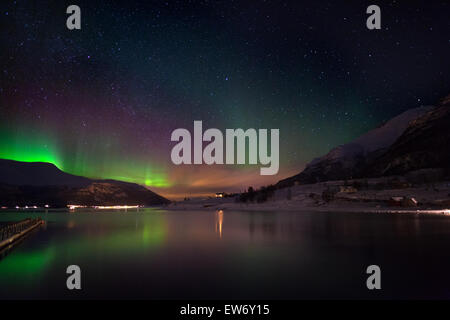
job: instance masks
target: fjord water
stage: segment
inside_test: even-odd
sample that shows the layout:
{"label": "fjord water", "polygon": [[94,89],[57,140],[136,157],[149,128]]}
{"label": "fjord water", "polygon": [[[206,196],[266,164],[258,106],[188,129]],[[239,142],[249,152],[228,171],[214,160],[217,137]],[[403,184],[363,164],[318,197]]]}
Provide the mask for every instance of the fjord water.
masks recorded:
{"label": "fjord water", "polygon": [[[228,299],[362,298],[367,299],[450,298],[450,217],[408,214],[324,213],[210,211],[168,211],[153,209],[141,209],[130,211],[103,211],[83,210],[72,212],[0,212],[0,221],[10,221],[39,216],[47,221],[46,225],[31,234],[0,259],[0,299],[34,298],[79,299],[83,298]],[[369,291],[366,287],[366,267],[373,264],[381,267],[381,291]],[[66,287],[66,267],[73,264],[80,266],[82,289],[70,291]]]}

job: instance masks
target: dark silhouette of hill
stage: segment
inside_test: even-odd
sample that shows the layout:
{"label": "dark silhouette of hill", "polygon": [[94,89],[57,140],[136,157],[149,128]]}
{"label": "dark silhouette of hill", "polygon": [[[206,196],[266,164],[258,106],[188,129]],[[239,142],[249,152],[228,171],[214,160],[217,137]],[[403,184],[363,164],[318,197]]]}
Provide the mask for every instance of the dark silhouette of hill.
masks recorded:
{"label": "dark silhouette of hill", "polygon": [[65,186],[78,187],[87,186],[91,181],[90,179],[66,173],[57,168],[56,166],[50,163],[38,162],[23,162],[10,160],[0,159],[0,183],[11,185],[46,186]]}
{"label": "dark silhouette of hill", "polygon": [[16,206],[35,205],[40,206],[49,205],[53,207],[64,207],[69,204],[86,205],[157,205],[166,204],[170,201],[142,186],[137,184],[113,180],[95,180],[69,174],[62,171],[52,164],[39,162],[31,163],[0,159],[0,205],[9,207]]}

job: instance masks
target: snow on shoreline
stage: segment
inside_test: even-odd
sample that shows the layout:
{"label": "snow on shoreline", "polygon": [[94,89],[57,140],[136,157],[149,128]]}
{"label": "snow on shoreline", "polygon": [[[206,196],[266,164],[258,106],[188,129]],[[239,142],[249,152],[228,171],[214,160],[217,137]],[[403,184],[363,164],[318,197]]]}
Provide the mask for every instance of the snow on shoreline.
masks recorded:
{"label": "snow on shoreline", "polygon": [[[344,181],[331,181],[307,185],[300,185],[276,190],[274,195],[268,201],[261,203],[253,202],[247,203],[237,202],[235,198],[218,198],[196,199],[174,202],[163,208],[169,210],[203,210],[208,211],[223,210],[246,211],[283,211],[314,212],[349,212],[431,214],[450,215],[450,182],[444,182],[420,186],[378,190],[370,188],[353,192],[338,192],[332,201],[327,202],[322,199],[322,192],[330,188],[335,188],[343,185]],[[399,206],[391,206],[389,200],[393,197],[415,198],[419,202],[418,206],[405,207]],[[369,183],[379,182],[381,179],[371,179]]]}

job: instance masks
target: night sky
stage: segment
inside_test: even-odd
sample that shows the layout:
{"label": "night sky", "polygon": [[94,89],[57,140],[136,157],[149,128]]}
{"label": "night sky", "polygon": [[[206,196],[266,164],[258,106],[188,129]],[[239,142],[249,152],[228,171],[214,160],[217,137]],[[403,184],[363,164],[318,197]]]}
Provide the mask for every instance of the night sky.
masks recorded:
{"label": "night sky", "polygon": [[[198,195],[221,191],[236,191],[271,183],[301,171],[307,162],[336,146],[347,142],[407,109],[435,103],[449,93],[450,67],[450,1],[140,1],[3,1],[0,9],[0,158],[50,162],[67,172],[94,178],[110,178],[140,183],[170,198]],[[244,128],[280,128],[280,172],[274,176],[259,176],[260,165],[248,166],[203,165],[175,166],[170,161],[170,133],[177,128],[186,128],[192,132],[194,120],[203,120],[203,128]],[[382,30],[368,30],[366,9],[371,3],[381,6]],[[66,7],[72,4],[81,6],[81,30],[66,29]]]}

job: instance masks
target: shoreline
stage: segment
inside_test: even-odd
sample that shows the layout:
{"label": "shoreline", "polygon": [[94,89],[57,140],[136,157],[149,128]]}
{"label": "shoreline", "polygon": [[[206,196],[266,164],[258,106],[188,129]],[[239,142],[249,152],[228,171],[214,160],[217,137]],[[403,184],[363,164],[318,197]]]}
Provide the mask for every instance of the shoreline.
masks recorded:
{"label": "shoreline", "polygon": [[[174,211],[201,211],[206,212],[229,211],[262,212],[296,212],[300,213],[311,212],[350,213],[392,214],[416,214],[439,215],[446,215],[450,216],[450,208],[416,208],[381,207],[359,206],[319,205],[320,206],[284,206],[281,204],[276,206],[256,204],[229,204],[207,205],[209,206],[199,205],[181,204],[155,207],[143,207],[139,209],[147,209]],[[25,210],[9,209],[1,209],[0,213],[9,213],[16,212],[20,214],[49,212],[58,213],[75,213],[79,210],[71,210],[64,208],[54,208],[43,210],[36,209]],[[94,213],[115,211],[118,212],[139,212],[138,209],[117,209],[103,210],[89,209],[87,210]]]}
{"label": "shoreline", "polygon": [[231,201],[217,201],[209,200],[174,202],[168,205],[143,207],[127,209],[119,208],[104,209],[88,208],[73,209],[65,208],[30,208],[26,209],[4,208],[0,209],[0,213],[15,213],[19,214],[36,213],[58,213],[75,214],[80,210],[94,213],[109,212],[138,212],[144,209],[149,209],[167,211],[202,211],[206,212],[229,211],[262,212],[318,212],[351,213],[410,214],[446,215],[450,216],[450,208],[442,207],[434,207],[416,206],[412,207],[388,206],[379,202],[363,202],[335,201],[328,203],[311,204],[300,201],[270,201],[262,203],[243,203]]}
{"label": "shoreline", "polygon": [[[450,181],[443,181],[438,183],[413,186],[406,184],[389,182],[392,178],[377,178],[366,180],[366,186],[356,187],[350,185],[356,185],[357,180],[348,182],[344,181],[331,181],[302,185],[295,185],[290,187],[275,189],[268,199],[263,202],[256,202],[257,198],[246,201],[235,197],[196,199],[174,202],[164,207],[164,209],[177,211],[184,210],[199,210],[203,211],[222,210],[254,211],[325,212],[352,212],[375,213],[394,213],[450,215]],[[389,188],[376,188],[380,183],[391,187]],[[328,195],[333,191],[332,197]]]}
{"label": "shoreline", "polygon": [[324,212],[347,213],[364,213],[397,214],[421,214],[444,215],[450,216],[450,209],[444,208],[438,208],[434,209],[430,208],[408,208],[386,207],[353,206],[326,205],[318,206],[284,206],[281,204],[276,206],[253,204],[235,204],[231,205],[227,204],[219,205],[212,205],[207,207],[195,205],[186,205],[181,204],[177,205],[171,205],[161,208],[162,210],[175,211],[225,211],[229,210],[232,211],[261,212]]}

